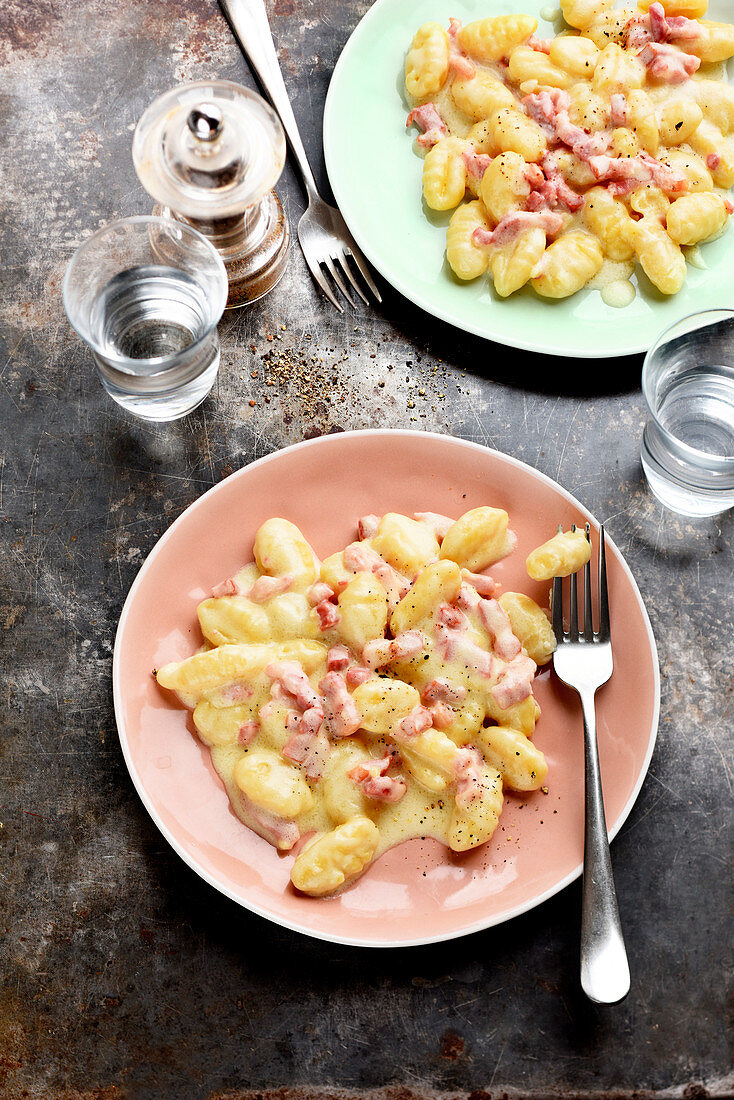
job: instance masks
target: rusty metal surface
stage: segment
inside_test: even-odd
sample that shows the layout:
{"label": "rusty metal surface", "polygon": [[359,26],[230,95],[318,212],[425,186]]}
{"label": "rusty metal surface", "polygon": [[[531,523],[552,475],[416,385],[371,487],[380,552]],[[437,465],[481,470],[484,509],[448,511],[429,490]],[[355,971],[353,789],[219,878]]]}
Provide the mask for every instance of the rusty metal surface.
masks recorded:
{"label": "rusty metal surface", "polygon": [[[601,366],[549,361],[456,335],[386,288],[382,311],[336,314],[314,290],[296,247],[281,285],[263,303],[224,320],[221,379],[210,399],[191,418],[166,428],[128,420],[101,392],[86,352],[65,323],[58,291],[65,266],[81,236],[112,218],[149,209],[129,159],[132,128],[151,99],[179,80],[218,75],[253,84],[213,0],[5,0],[0,7],[0,103],[5,124],[0,166],[0,386],[3,440],[0,473],[2,692],[0,755],[1,886],[0,1097],[273,1100],[370,1097],[374,1100],[495,1100],[500,1097],[725,1097],[734,1092],[726,995],[731,991],[732,591],[732,516],[694,525],[656,506],[640,477],[638,445],[643,418],[638,359]],[[452,433],[506,450],[557,479],[603,520],[628,558],[649,608],[660,650],[664,692],[660,734],[649,777],[612,851],[635,984],[625,1005],[604,1011],[585,1003],[577,981],[579,885],[511,923],[451,944],[385,953],[331,946],[294,935],[241,910],[197,879],[161,838],[132,789],[118,745],[111,705],[110,669],[114,630],[127,590],[154,541],[197,495],[239,466],[282,445],[321,433],[371,426],[413,427]],[[271,10],[286,77],[322,182],[320,119],[329,73],[367,0],[275,0]],[[302,194],[288,168],[279,188],[292,225],[302,209]]]}

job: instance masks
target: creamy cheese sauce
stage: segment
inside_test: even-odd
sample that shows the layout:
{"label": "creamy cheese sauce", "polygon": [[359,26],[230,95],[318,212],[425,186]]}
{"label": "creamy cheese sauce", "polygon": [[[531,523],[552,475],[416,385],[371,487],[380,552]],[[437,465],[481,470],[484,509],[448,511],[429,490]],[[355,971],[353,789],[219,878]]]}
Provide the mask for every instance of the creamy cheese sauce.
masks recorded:
{"label": "creamy cheese sauce", "polygon": [[[503,789],[537,790],[546,775],[545,760],[529,739],[539,714],[530,686],[535,669],[519,637],[540,660],[547,660],[554,644],[546,616],[526,597],[518,597],[529,618],[507,603],[509,614],[489,594],[494,583],[485,576],[465,573],[450,557],[439,560],[439,541],[427,524],[388,514],[373,537],[356,542],[356,560],[337,553],[294,584],[301,589],[253,602],[248,594],[262,573],[255,564],[245,567],[227,584],[235,591],[201,602],[198,615],[207,642],[193,658],[159,669],[158,681],[176,691],[182,703],[194,711],[194,722],[239,819],[275,845],[308,855],[310,838],[338,838],[339,828],[352,821],[371,821],[378,831],[370,852],[356,858],[360,870],[386,850],[413,837],[432,837],[459,851],[487,842],[500,819]],[[339,620],[319,631],[319,612],[307,595],[316,583],[337,585]],[[298,753],[298,733],[312,706],[322,707],[320,747],[318,761]],[[336,677],[347,697],[330,718],[328,679]],[[372,644],[398,647],[370,670],[363,664]],[[333,732],[354,706],[357,718],[345,737]],[[509,531],[496,540],[495,556],[504,556],[514,543]],[[388,593],[398,577],[405,597],[394,594],[388,627]],[[282,790],[267,786],[263,773],[278,777]],[[349,684],[345,653],[360,684]],[[358,587],[363,593],[362,603],[349,600]],[[327,893],[318,881],[308,892]],[[354,880],[351,872],[335,888]],[[340,670],[327,671],[339,657]]]}

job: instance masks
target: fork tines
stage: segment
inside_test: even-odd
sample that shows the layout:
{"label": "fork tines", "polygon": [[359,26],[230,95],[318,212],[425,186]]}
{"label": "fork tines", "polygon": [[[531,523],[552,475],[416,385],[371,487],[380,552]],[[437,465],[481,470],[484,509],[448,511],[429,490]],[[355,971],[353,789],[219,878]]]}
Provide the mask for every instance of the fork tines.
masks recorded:
{"label": "fork tines", "polygon": [[[598,572],[598,629],[594,631],[593,624],[591,578],[591,564],[588,560],[584,566],[584,590],[583,629],[579,631],[578,602],[578,572],[570,575],[569,630],[564,631],[562,578],[555,578],[553,582],[552,599],[552,623],[554,632],[559,643],[563,640],[573,641],[600,642],[608,641],[610,637],[608,591],[607,584],[604,524],[600,524]],[[587,540],[591,543],[590,524],[586,522],[585,533]],[[576,530],[576,524],[572,524],[572,531]]]}
{"label": "fork tines", "polygon": [[379,304],[383,300],[373,279],[366,261],[354,241],[341,239],[347,234],[345,229],[338,235],[327,238],[325,234],[316,237],[316,248],[308,225],[299,225],[299,237],[306,262],[314,279],[329,300],[339,312],[343,312],[343,306],[336,293],[334,287],[338,289],[351,306],[355,308],[357,304],[347,284],[367,305],[371,304],[359,280],[360,276]]}
{"label": "fork tines", "polygon": [[379,303],[383,302],[380,293],[371,277],[365,262],[351,249],[345,248],[344,253],[334,253],[316,262],[307,257],[308,266],[314,278],[332,304],[342,313],[343,307],[329,283],[321,266],[323,264],[339,290],[352,307],[356,308],[357,303],[345,284],[343,275],[365,304],[370,305],[369,300],[359,283],[347,260],[351,259]]}

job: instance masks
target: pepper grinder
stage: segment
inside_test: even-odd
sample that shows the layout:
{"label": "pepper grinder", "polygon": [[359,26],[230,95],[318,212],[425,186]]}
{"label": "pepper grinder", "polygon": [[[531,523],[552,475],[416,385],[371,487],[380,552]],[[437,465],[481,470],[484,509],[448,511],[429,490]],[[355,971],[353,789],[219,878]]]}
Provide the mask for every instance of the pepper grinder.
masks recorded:
{"label": "pepper grinder", "polygon": [[229,279],[228,309],[257,301],[275,286],[285,270],[290,239],[288,224],[280,200],[273,189],[282,172],[286,154],[284,133],[277,115],[259,95],[233,82],[216,80],[189,82],[165,92],[146,109],[136,128],[133,143],[133,162],[142,185],[157,203],[153,212],[187,223],[208,238],[222,257]]}

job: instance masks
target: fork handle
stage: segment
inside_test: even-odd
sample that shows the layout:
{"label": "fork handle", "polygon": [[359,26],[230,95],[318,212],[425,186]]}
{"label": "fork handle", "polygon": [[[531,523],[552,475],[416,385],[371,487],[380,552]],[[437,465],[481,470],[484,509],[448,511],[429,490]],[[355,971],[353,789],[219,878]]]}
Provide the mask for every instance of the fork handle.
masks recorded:
{"label": "fork handle", "polygon": [[304,182],[309,198],[318,196],[318,189],[300,135],[280,67],[271,32],[264,0],[219,0],[221,6],[237,41],[264,91],[280,118],[292,153]]}
{"label": "fork handle", "polygon": [[619,914],[612,870],[605,815],[597,743],[594,692],[580,692],[583,712],[585,755],[585,829],[581,940],[581,983],[585,993],[592,1001],[602,1004],[616,1004],[626,996],[630,988],[630,974]]}

